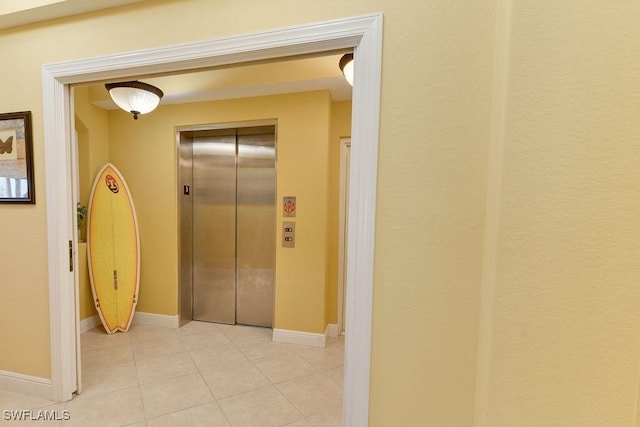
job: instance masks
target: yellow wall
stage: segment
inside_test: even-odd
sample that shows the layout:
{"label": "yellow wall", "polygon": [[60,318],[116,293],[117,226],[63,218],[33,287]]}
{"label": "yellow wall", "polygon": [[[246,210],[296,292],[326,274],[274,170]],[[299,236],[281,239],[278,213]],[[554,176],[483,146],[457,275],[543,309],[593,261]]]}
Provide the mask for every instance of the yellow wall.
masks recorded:
{"label": "yellow wall", "polygon": [[[3,235],[0,253],[5,262],[0,293],[1,342],[23,342],[10,351],[0,351],[0,369],[45,377],[50,377],[46,236],[46,209],[43,153],[41,64],[238,34],[381,11],[385,16],[374,296],[371,390],[371,425],[420,425],[427,418],[451,425],[468,424],[472,415],[482,230],[492,55],[493,20],[491,0],[473,3],[375,0],[304,2],[290,0],[227,2],[204,0],[150,0],[141,3],[0,32],[0,56],[10,59],[0,71],[1,111],[34,111],[35,168],[38,203],[35,207],[0,207],[0,219],[15,225]],[[182,22],[179,31],[167,31],[167,22]],[[29,322],[11,323],[16,318],[27,318]],[[301,201],[300,209],[307,209],[307,202]],[[326,315],[325,307],[319,308],[321,317]],[[325,187],[318,197],[327,197]],[[397,211],[403,203],[408,209]],[[325,272],[324,259],[320,274]]]}
{"label": "yellow wall", "polygon": [[640,342],[640,89],[640,4],[636,1],[601,2],[589,1],[512,2],[511,33],[506,53],[510,70],[506,80],[506,116],[500,127],[505,136],[501,163],[490,166],[502,169],[500,197],[496,202],[499,214],[496,236],[492,356],[488,389],[488,424],[492,426],[523,425],[570,426],[634,426]]}
{"label": "yellow wall", "polygon": [[[373,318],[370,425],[472,425],[476,397],[487,401],[480,409],[493,425],[631,425],[634,416],[640,348],[640,298],[638,285],[640,252],[639,135],[638,88],[640,84],[638,1],[606,2],[590,0],[519,2],[496,24],[496,11],[513,4],[506,0],[484,0],[475,2],[370,0],[310,2],[288,0],[225,2],[206,0],[151,0],[134,5],[0,32],[0,57],[7,58],[0,72],[0,111],[33,111],[37,206],[0,206],[0,220],[4,225],[0,254],[3,264],[0,291],[0,369],[44,377],[50,376],[45,194],[40,64],[245,33],[378,11],[384,12],[384,23]],[[482,395],[475,397],[476,374],[486,382]],[[166,31],[168,21],[186,23],[177,31]],[[496,40],[508,46],[505,53],[495,49]],[[485,354],[477,372],[478,348]],[[492,178],[487,207],[487,175]]]}
{"label": "yellow wall", "polygon": [[[86,207],[88,203],[92,184],[96,174],[103,165],[109,161],[109,147],[108,112],[89,103],[89,92],[87,86],[74,87],[73,93],[74,97],[75,126],[78,136],[78,162],[79,202]],[[78,258],[79,284],[78,282],[79,296],[80,318],[82,320],[97,314],[93,300],[86,262],[86,244],[80,243],[77,248]],[[83,242],[86,238],[86,226],[87,220],[85,216],[79,239]]]}
{"label": "yellow wall", "polygon": [[87,206],[93,179],[102,166],[109,161],[109,126],[108,111],[92,105],[88,102],[90,98],[87,86],[74,87],[74,108],[76,129],[78,133],[79,181],[79,188],[80,202]]}
{"label": "yellow wall", "polygon": [[237,122],[251,120],[277,119],[277,197],[278,203],[277,242],[280,242],[282,212],[279,208],[283,196],[297,196],[298,212],[296,219],[296,246],[293,250],[276,246],[275,328],[321,333],[326,329],[325,312],[327,212],[329,134],[331,101],[328,92],[309,92],[297,94],[164,106],[136,121],[120,110],[109,112],[110,159],[125,175],[136,205],[141,238],[141,274],[139,311],[170,315],[177,314],[178,277],[176,151],[175,127],[180,126]]}
{"label": "yellow wall", "polygon": [[[295,182],[304,184],[295,195],[304,202],[311,200],[320,206],[324,201],[315,197],[319,192],[312,181],[303,179],[296,173],[288,173],[294,164],[307,171],[314,168],[322,173],[323,159],[307,149],[310,144],[319,144],[318,149],[329,149],[327,177],[318,179],[326,182],[329,201],[327,205],[326,270],[324,276],[318,276],[318,266],[322,259],[318,252],[321,241],[303,234],[300,238],[313,242],[313,251],[299,248],[292,250],[278,250],[278,301],[292,301],[287,309],[277,304],[276,313],[279,320],[276,327],[313,332],[324,332],[327,323],[337,323],[338,203],[339,169],[339,137],[350,135],[351,117],[351,101],[331,102],[329,144],[321,139],[326,130],[326,112],[319,113],[300,106],[315,104],[321,109],[326,108],[327,94],[297,95],[267,99],[243,99],[235,101],[238,111],[230,113],[226,102],[189,104],[170,107],[163,120],[169,125],[157,130],[148,117],[133,123],[128,116],[114,113],[110,122],[108,112],[90,104],[93,98],[87,85],[75,88],[76,127],[79,133],[80,169],[80,200],[87,206],[88,194],[96,172],[105,162],[110,161],[118,166],[124,163],[130,164],[135,176],[127,179],[135,198],[141,230],[142,248],[141,298],[137,310],[146,312],[172,315],[177,313],[177,263],[171,256],[177,256],[177,247],[172,246],[177,240],[176,227],[166,227],[177,220],[175,184],[170,187],[170,191],[159,191],[158,181],[169,185],[170,176],[159,176],[175,169],[175,143],[171,126],[183,126],[201,122],[204,114],[214,116],[220,121],[238,121],[248,111],[259,108],[269,117],[285,118],[285,124],[279,123],[278,149],[288,151],[293,144],[298,149],[289,157],[278,156],[279,195],[294,195],[283,190]],[[80,294],[81,320],[96,314],[85,268],[81,271]],[[307,132],[303,134],[292,133],[290,138],[281,138],[282,132],[288,134],[287,121],[292,122],[304,122]],[[177,109],[181,110],[181,117],[193,116],[184,123],[165,118]],[[292,264],[286,262],[288,252],[295,252],[300,272],[292,272]],[[313,313],[319,313],[324,303],[325,314],[322,320],[305,315],[311,305]],[[298,277],[297,281],[308,282],[308,289],[288,283],[290,277]],[[309,225],[308,214],[295,219]],[[134,143],[139,148],[137,157],[130,148]],[[324,297],[320,298],[317,290],[321,287],[326,290]],[[157,236],[164,241],[148,243],[154,238],[149,236]],[[315,232],[322,232],[322,227],[308,227]],[[227,118],[221,119],[219,110],[224,110]],[[317,135],[312,141],[308,137],[310,133]],[[114,136],[109,143],[109,128]],[[318,213],[320,208],[314,207],[311,212]],[[300,298],[299,292],[310,295]],[[105,136],[97,140],[92,135]],[[278,222],[277,233],[282,233]],[[101,164],[95,161],[99,154]],[[310,265],[312,270],[305,272]],[[112,154],[109,158],[109,146]]]}

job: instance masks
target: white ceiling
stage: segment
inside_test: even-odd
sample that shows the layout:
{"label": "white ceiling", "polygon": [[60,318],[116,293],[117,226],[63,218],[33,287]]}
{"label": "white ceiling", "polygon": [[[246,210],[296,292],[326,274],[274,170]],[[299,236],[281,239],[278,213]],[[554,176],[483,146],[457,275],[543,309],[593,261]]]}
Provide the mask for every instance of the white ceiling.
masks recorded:
{"label": "white ceiling", "polygon": [[4,29],[73,15],[140,2],[141,0],[0,0],[0,29]]}
{"label": "white ceiling", "polygon": [[[341,54],[233,67],[169,76],[142,78],[140,80],[158,87],[165,93],[161,105],[239,98],[321,90],[328,90],[334,101],[350,100],[352,93],[351,87],[343,77],[338,65]],[[110,99],[103,84],[91,86],[90,95],[91,103],[104,109],[116,109],[117,107]]]}

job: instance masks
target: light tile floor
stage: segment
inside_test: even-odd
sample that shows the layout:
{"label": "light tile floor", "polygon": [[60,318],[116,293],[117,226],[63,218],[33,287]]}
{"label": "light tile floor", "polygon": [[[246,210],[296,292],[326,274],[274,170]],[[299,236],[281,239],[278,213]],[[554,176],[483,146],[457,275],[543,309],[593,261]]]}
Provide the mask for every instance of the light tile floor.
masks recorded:
{"label": "light tile floor", "polygon": [[178,329],[134,325],[128,333],[105,334],[101,326],[82,335],[83,392],[71,401],[57,404],[46,400],[0,391],[0,410],[31,409],[35,415],[40,410],[67,411],[71,419],[64,421],[45,421],[19,422],[0,419],[0,425],[77,426],[132,426],[136,427],[215,426],[341,426],[342,416],[344,338],[329,338],[325,349],[272,342],[270,329],[241,326],[233,326],[194,321]]}

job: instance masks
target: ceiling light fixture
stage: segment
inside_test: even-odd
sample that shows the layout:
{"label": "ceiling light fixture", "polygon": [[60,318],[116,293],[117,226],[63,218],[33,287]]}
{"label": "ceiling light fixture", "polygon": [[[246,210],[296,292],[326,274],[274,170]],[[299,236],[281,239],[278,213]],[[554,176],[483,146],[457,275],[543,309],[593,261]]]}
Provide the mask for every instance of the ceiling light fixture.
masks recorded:
{"label": "ceiling light fixture", "polygon": [[163,91],[152,85],[138,81],[128,81],[126,82],[108,83],[104,85],[109,92],[112,99],[120,108],[133,114],[133,118],[137,120],[139,115],[148,113],[154,110],[158,105],[163,95]]}
{"label": "ceiling light fixture", "polygon": [[339,62],[339,66],[345,78],[350,85],[353,86],[354,57],[353,53],[350,53],[343,55]]}

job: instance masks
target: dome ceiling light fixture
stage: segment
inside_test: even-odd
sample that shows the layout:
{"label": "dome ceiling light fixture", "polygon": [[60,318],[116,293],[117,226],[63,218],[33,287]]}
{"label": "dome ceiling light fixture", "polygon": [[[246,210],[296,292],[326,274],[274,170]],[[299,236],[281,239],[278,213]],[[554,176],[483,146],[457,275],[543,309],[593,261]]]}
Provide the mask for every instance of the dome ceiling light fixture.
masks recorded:
{"label": "dome ceiling light fixture", "polygon": [[339,66],[345,78],[350,85],[353,86],[353,81],[354,61],[354,57],[353,53],[348,53],[341,57],[339,62]]}
{"label": "dome ceiling light fixture", "polygon": [[160,89],[152,85],[138,81],[126,81],[128,82],[107,83],[105,86],[114,102],[122,109],[133,114],[133,118],[137,120],[139,115],[148,113],[154,110],[158,105],[164,94]]}

